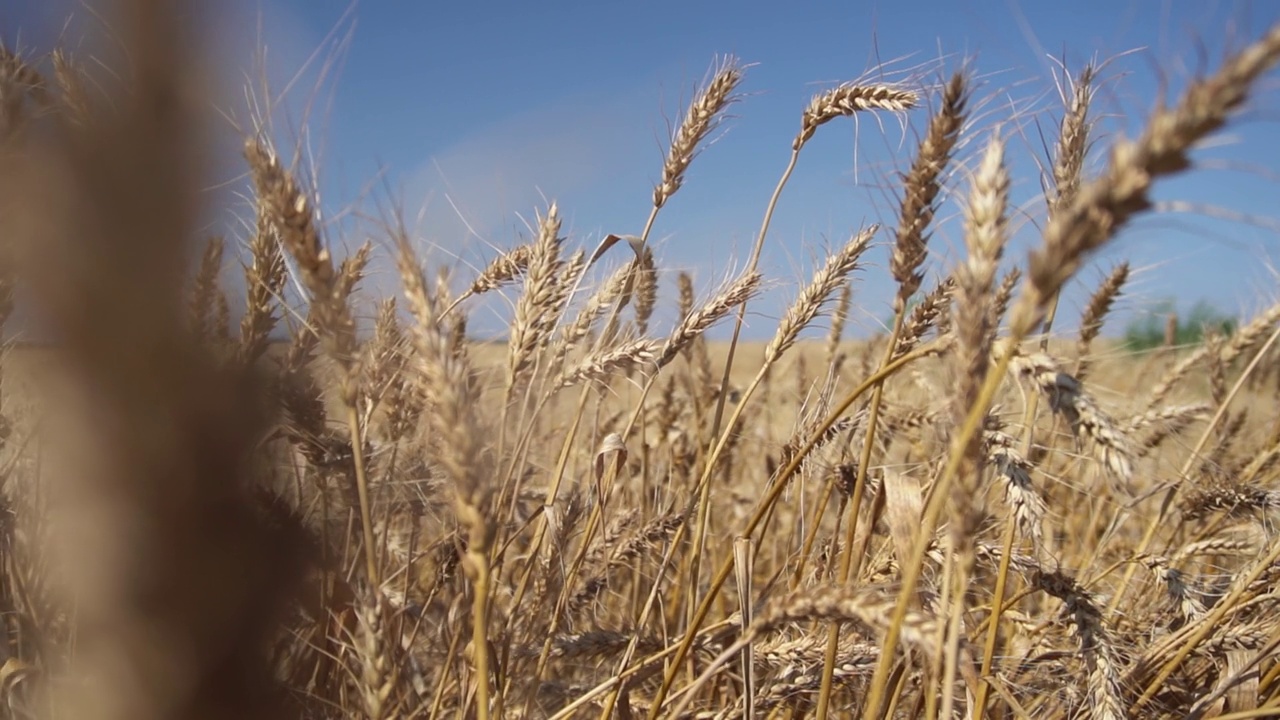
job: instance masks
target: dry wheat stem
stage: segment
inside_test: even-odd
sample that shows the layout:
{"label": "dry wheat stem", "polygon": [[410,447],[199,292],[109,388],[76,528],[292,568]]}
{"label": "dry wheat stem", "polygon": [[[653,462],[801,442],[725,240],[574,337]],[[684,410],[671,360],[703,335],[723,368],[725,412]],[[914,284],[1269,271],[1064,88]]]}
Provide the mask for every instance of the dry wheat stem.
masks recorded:
{"label": "dry wheat stem", "polygon": [[[967,408],[976,398],[980,381],[987,369],[992,332],[992,309],[989,304],[997,268],[1007,239],[1006,216],[1010,178],[1004,166],[1004,142],[997,137],[990,141],[974,176],[969,201],[966,207],[966,241],[969,251],[968,260],[954,271],[958,289],[954,312],[960,386],[954,411],[958,421],[963,422]],[[981,518],[982,439],[975,436],[964,451],[967,455],[966,464],[952,490],[952,544],[959,556],[955,580],[955,595],[945,659],[945,677],[954,680],[959,654],[959,629],[974,561],[972,538],[976,535]],[[950,716],[953,680],[944,684],[943,714]],[[993,622],[988,632],[987,648],[994,650],[994,639],[999,622]],[[992,663],[984,650],[982,666],[984,678]],[[979,688],[976,702],[980,708],[985,702],[985,692]],[[1003,590],[1004,580],[997,575],[997,598]]]}
{"label": "dry wheat stem", "polygon": [[[735,99],[732,93],[742,79],[742,69],[734,58],[727,58],[713,73],[713,78],[690,106],[684,122],[674,138],[664,166],[663,181],[654,189],[653,204],[641,234],[631,245],[639,258],[644,248],[659,211],[682,184],[685,172],[698,151],[698,147],[719,124],[723,112]],[[589,388],[584,386],[579,398],[574,422],[566,436],[554,476],[548,502],[552,501],[562,481],[571,445],[576,435],[587,401]],[[598,340],[597,348],[612,342],[616,320],[629,295],[629,290],[624,290],[615,304]],[[610,234],[601,244],[577,278],[569,294],[575,291],[586,271],[610,246],[622,238]],[[539,548],[545,535],[546,524],[541,520],[535,533],[534,552]],[[629,272],[625,288],[630,288],[634,282],[635,272]],[[523,580],[516,599],[522,598],[526,584]],[[605,706],[612,707],[615,698],[611,697]],[[535,677],[534,684],[540,682],[541,677]]]}
{"label": "dry wheat stem", "polygon": [[[953,74],[943,91],[941,105],[931,118],[927,131],[919,146],[911,167],[903,179],[904,195],[900,204],[899,225],[890,258],[890,271],[899,286],[895,296],[893,324],[881,363],[882,367],[890,362],[904,327],[907,300],[918,290],[923,278],[919,270],[927,255],[928,230],[936,212],[936,201],[941,188],[941,177],[950,161],[965,119],[969,92],[968,81],[963,71]],[[855,557],[851,549],[866,481],[883,392],[883,384],[878,384],[873,391],[866,434],[861,450],[852,500],[846,510],[845,548],[840,558],[839,577],[842,583],[848,581],[861,557]],[[818,720],[826,720],[831,696],[835,656],[839,646],[839,628],[833,625],[828,631],[828,640],[817,710]]]}
{"label": "dry wheat stem", "polygon": [[[751,273],[741,277],[696,312],[688,316],[673,331],[658,359],[658,367],[663,366],[677,355],[685,344],[690,341],[736,305],[743,302],[759,287],[760,279],[759,273]],[[638,419],[645,400],[656,377],[654,374],[645,385],[641,398],[623,432],[625,437]],[[521,584],[521,591],[517,593],[517,598],[523,597],[523,589],[529,576],[526,572]],[[682,523],[676,532],[683,532],[684,527]],[[639,341],[647,346],[648,341]],[[633,646],[628,653],[635,651]]]}
{"label": "dry wheat stem", "polygon": [[[789,485],[790,481],[808,454],[818,443],[831,426],[836,423],[856,400],[884,380],[916,360],[939,353],[945,349],[946,341],[938,340],[901,355],[867,378],[832,409],[827,418],[800,448],[791,462],[778,472],[768,493],[760,499],[751,517],[739,535],[746,536],[753,534]],[[690,650],[697,630],[710,611],[712,603],[731,573],[733,559],[730,555],[722,564],[686,629],[682,641],[671,662],[671,666],[655,698],[663,698],[670,689],[678,669]]]}
{"label": "dry wheat stem", "polygon": [[944,498],[948,497],[950,486],[959,470],[962,459],[961,450],[979,429],[1011,360],[1011,351],[999,356],[997,361],[988,371],[986,379],[968,416],[953,438],[947,461],[933,488],[921,519],[922,533],[913,548],[911,557],[902,565],[904,574],[884,642],[885,653],[878,664],[870,685],[870,692],[864,708],[864,716],[873,717],[880,712],[885,688],[884,684],[890,670],[889,662],[885,659],[897,645],[902,624],[905,620],[908,607],[918,584],[927,552],[941,515]]}
{"label": "dry wheat stem", "polygon": [[416,321],[412,327],[412,335],[417,353],[416,373],[422,388],[433,408],[430,418],[438,443],[434,451],[434,459],[453,483],[455,513],[460,524],[468,529],[468,543],[463,565],[474,586],[472,654],[474,658],[478,715],[483,719],[488,718],[490,710],[490,665],[488,636],[489,596],[492,589],[488,553],[494,530],[484,514],[489,509],[493,488],[489,486],[483,453],[483,438],[475,420],[474,388],[464,359],[452,351],[440,325],[441,313],[436,295],[428,292],[417,260],[406,233],[398,231],[399,252],[397,258],[404,292]]}
{"label": "dry wheat stem", "polygon": [[[748,264],[747,272],[756,271],[766,235],[779,199],[798,162],[800,150],[820,125],[840,115],[848,115],[864,109],[905,110],[912,99],[905,95],[895,96],[896,89],[887,87],[854,89],[853,85],[845,85],[816,97],[802,115],[802,129],[793,144],[789,160],[769,200]],[[727,391],[746,309],[745,303],[740,307],[730,342],[719,389],[719,395],[712,423],[712,437],[720,431]],[[878,97],[882,100],[879,107],[868,99]],[[660,696],[654,705],[662,704]]]}
{"label": "dry wheat stem", "polygon": [[[759,273],[746,273],[716,298],[709,302],[698,313],[688,316],[672,333],[668,348],[675,348],[681,339],[688,337],[689,328],[702,324],[709,318],[746,301],[752,290],[759,285]],[[675,536],[671,541],[658,571],[658,578],[663,576],[688,526],[683,521],[675,530]],[[656,374],[647,383],[622,435],[627,436],[639,418],[644,402],[656,378]],[[636,626],[645,626],[657,600],[660,584],[654,582]],[[627,667],[636,648],[635,640],[625,651],[619,665],[619,673]],[[617,692],[612,692],[606,702],[601,717],[608,717],[617,699]],[[681,515],[687,515],[687,510]]]}
{"label": "dry wheat stem", "polygon": [[[723,415],[732,371],[742,326],[745,319],[747,304],[743,303],[739,308],[720,381],[716,405],[711,425],[710,436],[714,438],[721,434]],[[799,151],[798,147],[791,152],[788,164],[774,190],[766,209],[762,225],[747,266],[746,273],[756,272],[766,233],[779,198],[798,161]],[[698,536],[705,534],[704,512],[709,492],[709,483],[700,490]],[[654,702],[654,708],[648,720],[656,720],[657,709],[661,706],[663,697],[670,687],[669,679],[674,677],[674,668],[668,675]],[[694,554],[689,557],[689,577],[695,580],[700,572],[701,556]],[[694,582],[695,594],[687,605],[691,613],[696,605],[696,582]],[[725,441],[732,426],[732,422],[725,431]]]}
{"label": "dry wheat stem", "polygon": [[[843,86],[815,99],[802,115],[802,130],[793,143],[790,157],[769,201],[748,265],[749,273],[756,270],[767,232],[779,198],[797,164],[800,151],[818,126],[840,115],[846,115],[871,106],[865,99],[877,97],[879,91],[865,92],[851,90],[852,86]],[[712,437],[720,432],[725,400],[746,309],[745,302],[740,308],[735,324],[720,384],[719,395],[712,423]],[[904,109],[909,99],[905,96],[891,98],[892,93],[879,93],[882,104],[888,103],[883,109]],[[656,720],[657,708],[661,706],[663,697],[670,687],[673,674],[669,673],[655,700],[649,720]],[[691,577],[696,577],[700,559],[697,554],[691,557]],[[704,496],[702,505],[707,504]]]}
{"label": "dry wheat stem", "polygon": [[[831,294],[855,267],[858,259],[865,250],[878,227],[873,225],[856,234],[817,271],[811,281],[790,308],[765,351],[765,356],[760,369],[742,396],[728,422],[728,430],[722,434],[707,460],[698,488],[698,519],[690,565],[691,569],[690,581],[696,588],[697,575],[704,546],[710,510],[710,478],[731,437],[730,430],[734,427],[769,370],[785,350],[793,344],[797,335],[816,315]],[[696,605],[697,597],[690,597],[690,610]]]}

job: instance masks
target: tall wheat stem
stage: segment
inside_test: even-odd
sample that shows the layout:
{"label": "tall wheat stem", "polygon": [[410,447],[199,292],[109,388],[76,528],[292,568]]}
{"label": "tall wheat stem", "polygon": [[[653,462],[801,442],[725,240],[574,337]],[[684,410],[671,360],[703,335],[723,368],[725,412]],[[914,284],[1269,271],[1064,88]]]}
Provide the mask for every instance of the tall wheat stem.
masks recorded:
{"label": "tall wheat stem", "polygon": [[[858,525],[859,512],[863,499],[883,394],[883,382],[875,384],[871,400],[864,440],[860,453],[852,497],[846,509],[847,516],[844,537],[844,548],[841,554],[838,581],[843,587],[861,564],[862,555],[853,551]],[[840,623],[831,623],[829,628],[816,714],[817,720],[826,720],[829,710],[836,659],[839,647]],[[904,300],[897,303],[894,322],[880,367],[885,368],[891,361],[900,336],[906,311],[906,304]]]}
{"label": "tall wheat stem", "polygon": [[[831,410],[825,420],[812,432],[788,465],[780,470],[769,491],[762,499],[740,535],[749,536],[757,530],[772,507],[785,491],[806,457],[855,401],[878,384],[912,362],[940,351],[945,345],[945,341],[935,341],[898,357],[879,371],[868,377]],[[695,613],[693,622],[686,628],[682,642],[670,664],[662,685],[655,696],[648,718],[654,720],[658,718],[663,703],[695,638],[697,629],[709,613],[714,599],[732,572],[733,557],[731,552],[723,562]]]}
{"label": "tall wheat stem", "polygon": [[[698,602],[697,591],[702,553],[704,549],[710,508],[710,472],[733,427],[739,412],[735,412],[734,419],[718,442],[717,449],[708,460],[705,471],[698,498],[698,519],[694,537],[693,551],[690,556],[689,585],[690,591],[686,621],[692,621],[692,613]],[[714,438],[721,434],[721,426],[730,378],[747,306],[745,301],[738,310],[721,380],[710,436]],[[793,148],[787,165],[774,190],[765,212],[761,227],[751,254],[746,272],[756,271],[766,235],[774,212],[783,190],[797,164],[801,145]],[[738,405],[739,410],[747,404],[751,395],[762,379],[762,373],[758,374],[749,391],[741,396]]]}
{"label": "tall wheat stem", "polygon": [[367,477],[363,453],[363,441],[357,409],[354,404],[348,404],[347,409],[347,420],[352,442],[353,461],[360,512],[368,576],[373,587],[380,587],[379,571],[377,563]]}
{"label": "tall wheat stem", "polygon": [[931,543],[952,485],[964,460],[964,449],[980,430],[983,420],[1008,369],[1019,334],[1015,328],[1013,340],[988,372],[975,402],[953,441],[946,465],[938,479],[927,502],[921,522],[921,529],[910,557],[902,566],[903,575],[899,592],[881,648],[881,655],[869,686],[863,717],[870,719],[877,716],[885,698],[885,685],[893,665],[895,653],[907,612],[919,581],[928,547]]}
{"label": "tall wheat stem", "polygon": [[[817,539],[821,521],[830,503],[830,499],[835,490],[832,482],[828,482],[817,502],[808,529],[802,542],[800,556],[795,570],[792,576],[789,588],[793,592],[798,588],[807,567],[807,563]],[[841,512],[838,508],[837,513]]]}
{"label": "tall wheat stem", "polygon": [[991,604],[990,619],[984,644],[979,676],[979,684],[974,704],[976,718],[983,716],[991,686],[988,680],[991,670],[999,637],[999,620],[1005,608],[1004,600],[1008,583],[1012,548],[1015,536],[1016,520],[1012,515],[1007,519],[1002,539],[1001,552]]}
{"label": "tall wheat stem", "polygon": [[[571,426],[565,437],[554,473],[543,506],[550,507],[554,502],[564,478],[572,446],[575,441],[592,387],[590,383],[586,383],[581,390]],[[532,681],[534,686],[528,693],[528,703],[532,703],[537,694],[537,687],[541,682],[559,624],[559,615],[553,615],[547,637],[537,663],[538,670]],[[616,327],[618,317],[625,304],[629,291],[624,291],[615,303],[604,329],[595,346],[602,347],[610,340]],[[547,516],[545,512],[539,517],[537,529],[529,550],[530,557],[535,557],[545,539],[547,527]],[[518,607],[526,592],[533,567],[537,563],[531,562],[525,569],[513,603],[513,607]],[[651,210],[639,240],[639,246],[644,247],[662,206],[656,204]],[[630,289],[634,281],[637,266],[633,264],[625,286]],[[590,262],[582,270],[584,275]],[[526,707],[527,715],[531,707]]]}

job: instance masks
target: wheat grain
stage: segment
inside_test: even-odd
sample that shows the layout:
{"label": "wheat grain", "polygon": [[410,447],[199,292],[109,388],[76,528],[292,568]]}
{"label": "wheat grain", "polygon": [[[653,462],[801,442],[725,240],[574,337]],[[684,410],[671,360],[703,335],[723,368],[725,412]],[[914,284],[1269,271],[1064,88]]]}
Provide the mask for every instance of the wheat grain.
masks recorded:
{"label": "wheat grain", "polygon": [[779,325],[774,337],[766,347],[764,355],[765,365],[771,364],[794,344],[799,334],[817,315],[830,296],[856,267],[859,259],[880,227],[873,225],[856,234],[838,251],[830,255],[823,267],[816,271],[810,282],[791,306]]}
{"label": "wheat grain", "polygon": [[899,287],[896,302],[898,310],[905,308],[907,299],[917,291],[923,278],[918,270],[926,258],[929,226],[937,209],[936,204],[945,170],[950,161],[966,116],[969,88],[965,76],[957,72],[950,80],[944,89],[940,107],[933,116],[910,169],[904,177],[899,225],[896,231],[896,241],[891,255],[890,270]]}
{"label": "wheat grain", "polygon": [[846,83],[814,96],[802,114],[801,130],[793,142],[793,149],[797,151],[812,138],[818,127],[839,117],[851,116],[860,112],[877,111],[904,112],[916,106],[918,97],[916,93],[907,89],[890,85],[867,85],[855,83]]}
{"label": "wheat grain", "polygon": [[711,73],[711,78],[699,92],[689,106],[683,120],[672,139],[663,168],[663,178],[653,189],[653,204],[654,208],[661,208],[681,187],[688,167],[709,135],[723,123],[725,110],[739,99],[733,94],[743,78],[744,69],[736,58],[730,56],[718,61]]}

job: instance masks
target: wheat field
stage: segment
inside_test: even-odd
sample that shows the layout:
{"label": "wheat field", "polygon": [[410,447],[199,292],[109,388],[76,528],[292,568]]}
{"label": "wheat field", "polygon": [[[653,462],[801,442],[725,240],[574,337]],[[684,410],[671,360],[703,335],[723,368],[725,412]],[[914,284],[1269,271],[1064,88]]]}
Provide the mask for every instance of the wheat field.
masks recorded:
{"label": "wheat field", "polygon": [[[1151,112],[1141,134],[1090,153],[1096,67],[1072,70],[1046,164],[1039,241],[1026,257],[1005,252],[1012,233],[1007,137],[973,121],[975,71],[965,65],[927,83],[846,82],[798,107],[790,157],[740,274],[711,289],[663,267],[648,234],[740,94],[747,64],[718,59],[673,132],[640,237],[568,238],[556,203],[538,209],[534,237],[495,255],[477,274],[422,261],[422,247],[395,212],[377,214],[375,239],[344,257],[334,257],[316,197],[289,145],[262,126],[243,133],[242,190],[253,211],[242,238],[203,237],[198,88],[172,7],[140,1],[114,22],[133,64],[114,84],[91,83],[82,57],[0,50],[0,322],[40,328],[41,346],[10,342],[1,368],[0,687],[8,717],[141,718],[1244,718],[1280,716],[1280,412],[1280,303],[1197,345],[1133,352],[1106,333],[1109,313],[1131,278],[1127,262],[1109,266],[1078,319],[1058,305],[1063,288],[1152,205],[1151,189],[1168,177],[1196,171],[1191,150],[1227,127],[1280,57],[1280,27],[1273,27]],[[811,138],[858,115],[909,121],[917,139],[891,221],[859,227],[815,263],[767,341],[739,338],[750,305],[773,279],[760,272],[773,209]],[[845,336],[863,274],[887,271],[895,283],[889,327],[871,339]],[[509,310],[501,340],[481,342],[466,331],[474,303],[500,294]],[[929,241],[944,219],[964,241],[961,261],[939,268]],[[378,259],[397,268],[399,291],[381,299],[362,292]],[[890,248],[888,268],[865,267],[871,246]],[[960,197],[960,216],[939,216],[943,196]],[[243,277],[238,297],[219,279],[229,270]]]}

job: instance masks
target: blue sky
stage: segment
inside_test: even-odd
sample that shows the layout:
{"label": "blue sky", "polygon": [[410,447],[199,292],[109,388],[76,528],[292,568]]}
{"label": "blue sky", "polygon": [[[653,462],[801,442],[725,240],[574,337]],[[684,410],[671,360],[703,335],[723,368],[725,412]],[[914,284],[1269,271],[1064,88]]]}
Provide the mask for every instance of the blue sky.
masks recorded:
{"label": "blue sky", "polygon": [[[1007,138],[1019,212],[1009,260],[1023,260],[1044,214],[1036,163],[1044,160],[1062,110],[1054,77],[1062,60],[1073,73],[1090,59],[1109,59],[1095,105],[1097,148],[1089,167],[1098,168],[1105,148],[1118,133],[1133,135],[1157,101],[1280,19],[1280,5],[1269,3],[1095,1],[1071,3],[1009,2],[642,2],[460,3],[377,0],[229,0],[214,7],[201,27],[224,84],[220,110],[242,124],[249,117],[241,84],[265,67],[273,93],[289,90],[273,114],[277,138],[288,141],[306,121],[306,143],[318,169],[323,206],[332,218],[356,202],[372,213],[391,199],[403,206],[427,256],[460,266],[462,275],[526,236],[534,211],[557,200],[573,247],[593,248],[603,234],[640,232],[672,125],[717,54],[731,53],[750,64],[733,120],[693,164],[685,186],[664,209],[651,238],[663,269],[690,269],[705,292],[744,263],[809,96],[841,81],[875,73],[878,66],[892,79],[913,73],[932,85],[965,62],[978,74],[977,111],[960,160],[969,161],[994,128]],[[1197,156],[1204,169],[1160,186],[1157,198],[1185,209],[1145,217],[1086,268],[1067,299],[1065,325],[1072,325],[1089,287],[1118,259],[1128,258],[1137,270],[1121,312],[1131,316],[1159,298],[1207,299],[1228,312],[1251,313],[1279,296],[1271,266],[1280,264],[1278,184],[1267,172],[1280,172],[1275,74],[1246,115]],[[886,317],[893,292],[886,252],[897,206],[893,174],[907,167],[927,110],[906,117],[837,122],[824,127],[806,148],[777,212],[762,264],[775,287],[753,307],[750,333],[765,337],[825,247],[841,242],[866,222],[886,225],[855,287],[854,332],[872,333]],[[80,4],[65,0],[37,5],[0,11],[0,33],[20,26],[24,43],[39,48],[60,32],[73,46],[88,34],[83,29],[61,30],[65,17]],[[962,242],[956,205],[946,205],[931,244],[930,278],[953,261]],[[354,246],[369,228],[335,221],[331,242]],[[474,326],[497,331],[501,307],[481,306]],[[664,277],[665,318],[672,317],[676,285],[673,274]],[[959,167],[950,190],[966,192],[965,169]],[[240,171],[230,142],[226,180]],[[395,286],[388,271],[374,285]]]}

